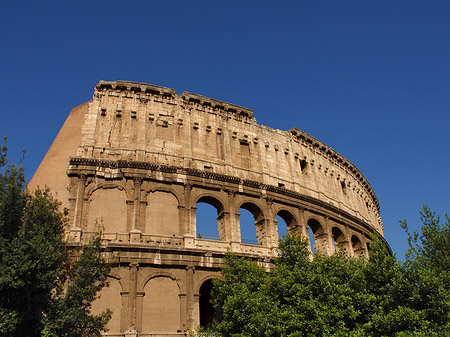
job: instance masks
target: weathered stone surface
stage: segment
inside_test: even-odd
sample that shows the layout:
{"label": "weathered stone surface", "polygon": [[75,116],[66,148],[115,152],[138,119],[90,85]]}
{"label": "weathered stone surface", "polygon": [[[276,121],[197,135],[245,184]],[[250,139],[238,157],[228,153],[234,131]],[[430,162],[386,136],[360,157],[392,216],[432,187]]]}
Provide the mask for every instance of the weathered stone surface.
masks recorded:
{"label": "weathered stone surface", "polygon": [[[114,312],[107,336],[169,336],[183,334],[187,329],[198,327],[206,309],[199,304],[208,280],[216,276],[223,263],[223,255],[228,250],[248,256],[269,269],[278,243],[277,215],[286,221],[288,231],[299,231],[308,238],[308,227],[313,234],[315,249],[327,255],[341,249],[352,255],[367,255],[367,243],[372,232],[383,233],[378,201],[370,185],[356,167],[330,147],[296,128],[286,131],[276,130],[257,124],[252,110],[187,92],[177,95],[173,89],[146,84],[121,81],[110,82],[100,81],[95,88],[93,100],[73,109],[29,185],[29,189],[48,186],[69,210],[70,226],[67,231],[68,245],[77,245],[86,241],[94,230],[97,221],[102,221],[104,228],[104,240],[117,264],[111,276],[111,285],[95,303],[92,310],[99,311],[109,306]],[[217,222],[211,225],[217,228],[218,240],[208,240],[198,235],[196,228],[196,205],[201,201],[217,208]],[[246,209],[254,215],[256,231],[255,245],[242,243],[239,216],[239,209]]]}

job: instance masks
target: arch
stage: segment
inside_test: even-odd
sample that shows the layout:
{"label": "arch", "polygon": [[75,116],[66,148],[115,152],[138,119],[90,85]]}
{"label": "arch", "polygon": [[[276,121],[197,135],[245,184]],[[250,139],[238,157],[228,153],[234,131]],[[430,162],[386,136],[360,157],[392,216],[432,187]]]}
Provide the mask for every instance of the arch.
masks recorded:
{"label": "arch", "polygon": [[264,216],[262,209],[264,209],[263,205],[260,204],[257,199],[255,200],[249,199],[247,198],[239,203],[239,209],[243,208],[249,211],[253,214],[257,213],[259,214],[260,212],[263,218]]}
{"label": "arch", "polygon": [[334,249],[337,252],[343,251],[344,252],[348,252],[348,244],[345,236],[343,231],[338,226],[334,225],[331,230],[332,234]]}
{"label": "arch", "polygon": [[174,236],[178,236],[180,233],[180,225],[179,204],[178,197],[170,191],[162,189],[154,189],[148,193],[146,198],[147,204],[145,214],[145,232],[153,235]]}
{"label": "arch", "polygon": [[[198,238],[217,240],[224,241],[226,238],[226,229],[224,209],[223,203],[219,199],[214,196],[204,194],[197,199],[196,204],[196,209],[195,222],[196,234]],[[199,205],[200,204],[205,204],[205,206]]]}
{"label": "arch", "polygon": [[92,183],[87,186],[85,192],[85,197],[90,198],[92,194],[96,191],[100,189],[113,189],[117,188],[118,190],[125,191],[127,200],[133,199],[132,198],[132,192],[125,186],[117,182],[107,181],[102,181],[98,183]]}
{"label": "arch", "polygon": [[212,278],[204,280],[201,285],[199,291],[199,308],[200,322],[200,326],[205,327],[211,324],[214,316],[214,307],[211,302],[212,298]]}
{"label": "arch", "polygon": [[144,291],[142,311],[142,329],[143,333],[151,333],[176,334],[181,326],[181,306],[180,291],[178,283],[172,278],[165,275],[159,275],[148,279],[144,286]]}
{"label": "arch", "polygon": [[127,198],[125,189],[121,188],[116,185],[112,185],[108,186],[104,185],[93,190],[89,197],[88,212],[86,227],[86,232],[92,232],[96,230],[96,224],[99,223],[104,227],[104,233],[127,233]]}
{"label": "arch", "polygon": [[210,279],[213,280],[219,277],[220,273],[221,272],[216,272],[218,273],[210,273],[203,277],[199,279],[198,283],[197,281],[194,287],[194,293],[198,294],[200,292],[200,288],[204,282]]}
{"label": "arch", "polygon": [[[276,214],[277,219],[278,235],[280,239],[283,235],[295,230],[297,227],[297,220],[293,214],[289,211],[285,209],[280,209]],[[281,226],[278,217],[282,219],[284,223],[284,227]]]}
{"label": "arch", "polygon": [[311,248],[311,252],[315,252],[323,255],[328,253],[327,246],[328,242],[327,241],[327,236],[323,226],[321,224],[316,218],[310,218],[307,223],[307,224],[310,229],[312,233],[312,239],[310,236]]}
{"label": "arch", "polygon": [[113,275],[108,275],[109,287],[103,287],[97,295],[95,299],[92,303],[91,310],[92,314],[97,315],[103,312],[107,309],[111,310],[112,314],[111,318],[108,323],[107,326],[108,331],[115,333],[120,333],[121,329],[120,325],[123,308],[122,295],[123,289],[120,278]]}
{"label": "arch", "polygon": [[108,278],[115,279],[119,282],[120,285],[122,290],[126,289],[125,288],[125,286],[123,282],[122,283],[122,279],[119,275],[119,274],[112,272],[111,271],[108,275]]}
{"label": "arch", "polygon": [[365,256],[365,250],[363,245],[362,242],[358,236],[354,234],[351,238],[351,243],[353,248],[354,256],[358,257],[363,256]]}
{"label": "arch", "polygon": [[154,187],[148,188],[144,190],[144,192],[143,199],[147,199],[149,194],[160,191],[160,192],[164,192],[172,194],[177,200],[177,202],[180,206],[182,203],[183,197],[173,189],[168,187],[162,186],[156,186]]}
{"label": "arch", "polygon": [[148,282],[152,279],[158,277],[166,277],[171,279],[176,282],[177,285],[180,290],[180,288],[179,281],[177,277],[172,274],[168,272],[162,271],[155,271],[157,272],[153,272],[145,277],[141,284],[140,290],[140,291],[144,291],[144,289]]}
{"label": "arch", "polygon": [[193,200],[196,201],[192,204],[194,205],[199,204],[197,203],[202,202],[210,204],[215,207],[218,211],[223,212],[225,203],[223,199],[218,196],[210,193],[201,193]]}
{"label": "arch", "polygon": [[242,209],[246,210],[252,214],[256,231],[256,241],[245,239],[247,238],[242,238],[242,233],[244,232],[245,237],[245,227],[243,231],[243,226],[241,222],[241,217],[239,221],[241,231],[241,242],[246,243],[262,245],[266,245],[266,233],[267,231],[265,218],[262,209],[253,202],[242,202],[239,208],[239,213]]}

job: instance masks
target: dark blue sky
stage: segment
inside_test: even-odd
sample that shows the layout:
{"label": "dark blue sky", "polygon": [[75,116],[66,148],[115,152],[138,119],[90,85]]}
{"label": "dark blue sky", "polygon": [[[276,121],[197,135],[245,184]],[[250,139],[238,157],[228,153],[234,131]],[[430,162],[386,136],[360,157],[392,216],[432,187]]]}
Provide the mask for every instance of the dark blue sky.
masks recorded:
{"label": "dark blue sky", "polygon": [[406,238],[397,221],[406,217],[414,229],[419,223],[418,211],[424,202],[443,215],[450,210],[450,131],[450,1],[310,1],[164,1],[111,1],[1,1],[0,6],[0,86],[1,112],[0,135],[8,135],[11,160],[18,160],[22,147],[27,150],[25,164],[30,179],[71,109],[92,98],[93,86],[100,80],[127,80],[151,83],[200,94],[253,109],[258,123],[284,130],[295,126],[324,142],[353,162],[370,182],[379,199],[387,239],[401,259],[407,245]]}

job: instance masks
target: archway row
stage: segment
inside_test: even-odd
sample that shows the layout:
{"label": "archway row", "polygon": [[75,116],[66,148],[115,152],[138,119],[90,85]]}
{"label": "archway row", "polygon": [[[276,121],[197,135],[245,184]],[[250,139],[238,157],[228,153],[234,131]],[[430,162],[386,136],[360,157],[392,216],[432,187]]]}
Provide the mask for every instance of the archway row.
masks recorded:
{"label": "archway row", "polygon": [[360,256],[367,256],[367,250],[363,240],[355,233],[350,233],[346,235],[343,228],[335,224],[331,225],[327,230],[316,218],[310,218],[307,223],[311,249],[312,253],[317,253],[326,255],[330,255],[336,252],[344,252],[353,256],[359,257]]}

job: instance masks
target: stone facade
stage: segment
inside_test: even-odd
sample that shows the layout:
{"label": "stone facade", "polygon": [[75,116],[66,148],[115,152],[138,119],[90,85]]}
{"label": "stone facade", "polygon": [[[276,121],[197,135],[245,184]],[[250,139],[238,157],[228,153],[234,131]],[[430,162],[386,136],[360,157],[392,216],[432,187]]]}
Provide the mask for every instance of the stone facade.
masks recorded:
{"label": "stone facade", "polygon": [[[367,255],[368,243],[373,232],[383,233],[378,201],[370,185],[356,167],[330,147],[296,128],[284,132],[257,124],[252,110],[187,92],[177,95],[174,90],[153,85],[121,81],[109,82],[101,81],[96,86],[92,100],[72,110],[29,185],[29,189],[48,186],[69,211],[68,245],[77,246],[88,240],[98,222],[104,225],[104,242],[115,265],[110,276],[110,286],[102,291],[92,309],[97,312],[109,308],[114,312],[106,336],[177,336],[209,320],[211,308],[207,301],[212,280],[223,265],[223,256],[228,251],[250,257],[269,270],[278,245],[278,225],[302,233],[313,245],[313,250],[329,255],[340,249],[353,256]],[[217,211],[217,221],[209,225],[217,229],[217,237],[213,240],[198,236],[196,225],[197,203],[211,204]],[[253,245],[241,241],[240,208],[253,213],[256,236]]]}

